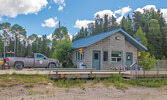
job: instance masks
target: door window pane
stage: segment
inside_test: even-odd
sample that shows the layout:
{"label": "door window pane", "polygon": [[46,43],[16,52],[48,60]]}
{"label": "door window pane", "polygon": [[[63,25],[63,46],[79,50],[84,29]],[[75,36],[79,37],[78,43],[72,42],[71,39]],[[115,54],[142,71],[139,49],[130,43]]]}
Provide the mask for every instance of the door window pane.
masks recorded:
{"label": "door window pane", "polygon": [[98,53],[94,53],[94,59],[98,59]]}
{"label": "door window pane", "polygon": [[129,55],[127,55],[127,60],[130,60],[131,58],[131,56]]}

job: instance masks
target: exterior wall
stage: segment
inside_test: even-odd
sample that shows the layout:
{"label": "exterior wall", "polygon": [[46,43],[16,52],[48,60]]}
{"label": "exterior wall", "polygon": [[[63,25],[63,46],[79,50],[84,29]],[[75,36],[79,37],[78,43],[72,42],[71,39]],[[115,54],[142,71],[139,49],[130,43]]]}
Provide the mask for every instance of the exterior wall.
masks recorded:
{"label": "exterior wall", "polygon": [[131,52],[133,54],[133,58],[132,63],[136,62],[137,60],[137,48],[131,44],[127,41],[125,41],[125,51],[127,52]]}
{"label": "exterior wall", "polygon": [[[137,48],[135,47],[125,40],[125,36],[122,34],[118,32],[119,33],[116,33],[100,41],[89,46],[85,48],[83,48],[84,53],[85,51],[84,60],[82,62],[84,64],[88,67],[86,68],[92,68],[92,57],[93,51],[100,51],[100,69],[102,70],[107,69],[111,69],[111,67],[124,67],[126,64],[126,52],[132,52],[133,54],[133,62],[135,62],[135,58],[137,57]],[[120,63],[115,63],[111,62],[111,51],[121,51],[122,53],[122,62]],[[106,62],[103,61],[103,51],[108,51],[108,61]],[[72,51],[72,59],[74,64],[79,65],[77,64],[81,62],[75,62],[75,51],[78,49],[76,49]],[[120,39],[118,40],[115,39],[115,37],[117,37],[118,35]]]}

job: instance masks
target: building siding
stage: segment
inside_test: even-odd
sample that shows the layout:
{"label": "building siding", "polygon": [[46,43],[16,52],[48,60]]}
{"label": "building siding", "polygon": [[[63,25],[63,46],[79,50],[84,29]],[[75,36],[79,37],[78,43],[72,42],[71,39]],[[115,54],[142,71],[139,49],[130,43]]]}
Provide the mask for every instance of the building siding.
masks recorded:
{"label": "building siding", "polygon": [[[100,51],[100,69],[103,70],[111,69],[111,67],[124,67],[126,64],[126,52],[132,52],[133,54],[133,62],[135,62],[137,57],[137,48],[135,47],[125,40],[125,36],[122,34],[118,32],[119,33],[116,33],[102,40],[91,45],[87,47],[83,48],[84,54],[85,52],[84,58],[85,59],[81,62],[76,61],[75,58],[76,55],[75,54],[76,50],[79,50],[77,49],[75,49],[71,51],[72,56],[72,60],[74,64],[78,66],[80,62],[81,63],[86,64],[87,68],[92,68],[92,52],[95,51]],[[120,63],[112,63],[111,60],[111,51],[121,51],[123,55],[122,56],[122,62]],[[103,51],[108,51],[108,62],[104,62],[103,59]],[[117,40],[114,38],[116,37],[119,36],[120,38],[121,39]]]}

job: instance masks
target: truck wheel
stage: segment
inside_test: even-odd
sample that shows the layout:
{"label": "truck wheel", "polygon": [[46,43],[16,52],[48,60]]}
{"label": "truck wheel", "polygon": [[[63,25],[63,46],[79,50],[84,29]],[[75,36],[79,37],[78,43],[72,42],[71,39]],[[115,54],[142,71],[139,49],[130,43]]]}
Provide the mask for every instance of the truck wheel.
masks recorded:
{"label": "truck wheel", "polygon": [[49,64],[49,68],[56,68],[56,64]]}
{"label": "truck wheel", "polygon": [[15,65],[15,69],[20,70],[24,69],[23,68],[23,64],[21,62],[17,62]]}

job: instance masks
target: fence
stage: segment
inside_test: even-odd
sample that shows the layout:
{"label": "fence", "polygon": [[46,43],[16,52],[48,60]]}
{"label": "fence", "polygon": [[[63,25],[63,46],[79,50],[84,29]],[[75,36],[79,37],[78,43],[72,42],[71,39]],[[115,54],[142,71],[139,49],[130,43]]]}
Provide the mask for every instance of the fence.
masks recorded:
{"label": "fence", "polygon": [[131,65],[130,74],[131,79],[134,78],[167,78],[167,60],[160,60],[156,65],[156,67],[148,71],[145,71],[140,67],[139,66],[137,63],[135,63]]}

